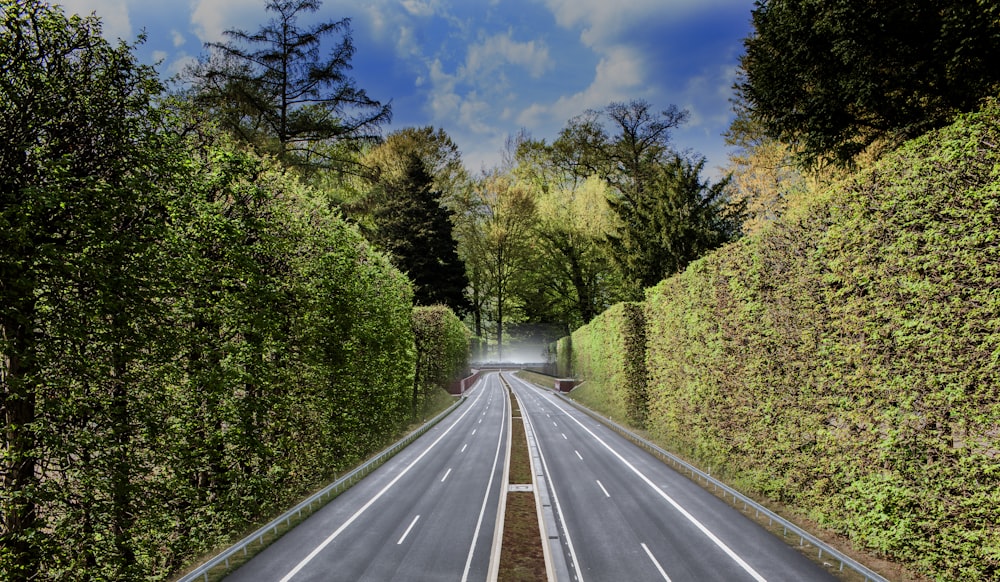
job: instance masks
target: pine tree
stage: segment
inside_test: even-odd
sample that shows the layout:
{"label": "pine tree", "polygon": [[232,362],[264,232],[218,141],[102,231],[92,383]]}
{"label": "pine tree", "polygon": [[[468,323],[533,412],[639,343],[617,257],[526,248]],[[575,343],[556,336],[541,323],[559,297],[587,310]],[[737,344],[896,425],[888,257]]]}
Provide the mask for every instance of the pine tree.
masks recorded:
{"label": "pine tree", "polygon": [[373,213],[376,228],[372,235],[376,242],[389,253],[395,266],[408,274],[414,285],[414,302],[418,305],[446,305],[459,314],[467,313],[469,306],[464,294],[468,284],[464,266],[458,255],[449,213],[441,204],[441,194],[433,188],[433,179],[418,155],[410,154],[402,178],[381,184],[383,204]]}
{"label": "pine tree", "polygon": [[[194,101],[201,106],[215,111],[222,125],[241,139],[281,158],[285,163],[302,168],[330,168],[349,171],[355,163],[349,154],[364,144],[376,142],[380,139],[379,127],[391,120],[391,107],[369,97],[366,91],[357,87],[348,73],[355,50],[351,34],[349,18],[321,23],[311,28],[302,28],[297,21],[302,14],[319,11],[320,0],[268,0],[265,9],[276,16],[254,33],[236,29],[224,32],[229,42],[207,44],[213,52],[212,57],[188,71],[195,80]],[[340,39],[325,60],[320,58],[320,45],[326,38],[338,35]]]}

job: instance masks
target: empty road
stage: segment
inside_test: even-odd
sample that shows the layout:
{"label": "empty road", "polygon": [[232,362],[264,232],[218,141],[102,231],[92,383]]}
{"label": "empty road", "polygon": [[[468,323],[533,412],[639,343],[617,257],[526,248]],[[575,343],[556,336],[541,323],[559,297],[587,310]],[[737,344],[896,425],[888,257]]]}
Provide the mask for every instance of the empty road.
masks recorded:
{"label": "empty road", "polygon": [[510,403],[495,373],[482,379],[470,390],[465,403],[396,456],[264,550],[227,578],[230,582],[253,581],[351,581],[485,581],[493,552],[494,535],[508,444]]}
{"label": "empty road", "polygon": [[559,541],[569,574],[576,582],[635,581],[726,581],[813,581],[836,580],[825,571],[749,519],[640,448],[560,399],[555,393],[536,387],[505,373],[520,402],[521,409],[535,433],[558,524]]}

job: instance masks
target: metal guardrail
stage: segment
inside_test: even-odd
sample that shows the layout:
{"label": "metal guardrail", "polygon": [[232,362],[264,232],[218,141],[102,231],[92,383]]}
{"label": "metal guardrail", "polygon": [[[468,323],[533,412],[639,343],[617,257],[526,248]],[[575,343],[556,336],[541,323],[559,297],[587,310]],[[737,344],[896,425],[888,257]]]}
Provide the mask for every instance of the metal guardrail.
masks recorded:
{"label": "metal guardrail", "polygon": [[864,577],[866,582],[889,582],[888,580],[855,560],[844,554],[787,520],[715,478],[673,454],[650,442],[608,418],[571,399],[559,392],[555,392],[565,401],[582,411],[649,452],[688,472],[692,478],[704,481],[706,485],[711,484],[716,491],[721,490],[723,499],[731,497],[734,504],[742,502],[745,510],[753,508],[758,518],[762,515],[768,518],[770,526],[776,523],[782,527],[785,537],[789,532],[800,538],[800,547],[808,543],[818,550],[818,559],[827,556],[839,562],[841,572],[846,567]]}
{"label": "metal guardrail", "polygon": [[249,548],[255,545],[263,547],[265,536],[276,535],[280,525],[289,526],[293,518],[298,519],[302,514],[311,515],[314,505],[322,506],[369,474],[401,450],[406,447],[458,407],[466,398],[459,398],[454,404],[412,432],[353,470],[336,480],[325,488],[309,497],[245,538],[177,580],[177,582],[195,582],[199,580],[208,581],[211,571],[221,566],[228,569],[232,558],[238,554],[249,556]]}

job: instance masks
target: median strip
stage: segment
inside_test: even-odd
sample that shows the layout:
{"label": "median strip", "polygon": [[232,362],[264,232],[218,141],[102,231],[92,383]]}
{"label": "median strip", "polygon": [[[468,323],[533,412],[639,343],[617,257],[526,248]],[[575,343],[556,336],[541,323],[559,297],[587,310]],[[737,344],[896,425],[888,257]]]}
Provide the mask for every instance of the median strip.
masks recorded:
{"label": "median strip", "polygon": [[549,580],[542,537],[536,490],[525,428],[519,405],[507,383],[504,379],[512,409],[510,465],[503,526],[502,546],[497,580],[503,582]]}

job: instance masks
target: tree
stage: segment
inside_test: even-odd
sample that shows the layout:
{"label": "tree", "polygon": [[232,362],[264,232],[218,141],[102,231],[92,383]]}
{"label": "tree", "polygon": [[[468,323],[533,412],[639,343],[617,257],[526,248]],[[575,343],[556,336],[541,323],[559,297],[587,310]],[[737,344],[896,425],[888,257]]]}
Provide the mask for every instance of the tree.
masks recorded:
{"label": "tree", "polygon": [[618,293],[607,254],[601,249],[604,238],[613,226],[611,210],[607,203],[608,185],[596,176],[585,178],[575,175],[571,168],[560,166],[552,147],[542,141],[527,140],[518,146],[515,173],[523,184],[531,188],[536,201],[537,219],[532,230],[538,252],[536,259],[527,265],[526,282],[522,287],[523,293],[534,296],[525,301],[529,320],[559,322],[572,329],[586,323],[618,299]]}
{"label": "tree", "polygon": [[[510,175],[495,171],[481,178],[473,188],[470,205],[462,218],[460,242],[464,248],[463,255],[468,266],[474,294],[473,309],[484,309],[489,301],[495,310],[496,335],[498,358],[502,359],[504,317],[512,299],[511,292],[520,272],[530,259],[530,232],[535,216],[535,202],[529,190],[516,182]],[[477,336],[482,333],[482,314],[475,311]]]}
{"label": "tree", "polygon": [[608,203],[615,222],[606,238],[610,258],[618,268],[624,280],[626,298],[639,299],[643,289],[678,271],[697,256],[739,235],[739,227],[733,222],[742,210],[729,207],[727,193],[728,177],[713,185],[701,179],[705,159],[689,159],[675,152],[670,145],[671,131],[686,119],[687,113],[672,106],[658,114],[643,99],[626,103],[612,103],[602,111],[590,111],[570,121],[551,148],[557,164],[584,178],[596,175],[609,186]]}
{"label": "tree", "polygon": [[653,286],[666,277],[682,270],[693,260],[725,243],[735,239],[741,234],[742,208],[728,205],[727,188],[731,178],[727,177],[713,184],[701,177],[705,162],[704,157],[693,161],[675,154],[672,159],[657,169],[657,174],[651,178],[656,194],[639,197],[634,203],[615,200],[612,205],[621,221],[615,233],[608,236],[613,258],[628,279],[637,285],[636,295],[640,294],[641,289]]}
{"label": "tree", "polygon": [[[0,276],[0,423],[4,435],[0,458],[0,578],[29,579],[41,571],[42,561],[87,567],[99,564],[106,577],[137,577],[133,531],[139,499],[134,493],[135,474],[145,467],[137,428],[146,418],[147,409],[135,387],[142,373],[135,364],[145,352],[158,280],[150,259],[164,228],[160,178],[172,168],[168,138],[162,130],[160,113],[151,103],[162,90],[153,70],[137,64],[127,43],[112,46],[103,39],[97,18],[66,17],[60,9],[35,0],[0,3],[0,114]],[[78,544],[51,543],[72,531]]]}
{"label": "tree", "polygon": [[456,314],[465,314],[470,308],[464,293],[468,284],[464,266],[458,255],[456,242],[453,237],[449,211],[441,206],[441,193],[433,189],[433,180],[419,156],[411,154],[402,175],[389,179],[379,187],[384,191],[378,196],[385,201],[374,211],[375,228],[369,236],[388,253],[394,265],[409,276],[414,283],[414,304],[427,306],[440,304],[450,307]]}
{"label": "tree", "polygon": [[[298,21],[300,15],[320,10],[321,0],[268,0],[265,9],[276,16],[254,33],[238,30],[226,30],[227,42],[206,44],[214,55],[189,71],[196,81],[194,98],[197,103],[217,111],[226,128],[250,143],[276,154],[286,163],[305,169],[324,168],[357,172],[356,163],[344,156],[344,147],[350,152],[362,144],[379,141],[379,128],[391,120],[391,106],[371,99],[364,90],[357,87],[348,73],[355,50],[351,35],[349,18],[321,23],[311,28],[300,28]],[[320,60],[319,51],[323,39],[337,35],[341,36],[326,60]]]}
{"label": "tree", "polygon": [[866,0],[758,0],[752,15],[754,31],[745,41],[746,53],[741,59],[742,79],[737,85],[739,99],[763,125],[768,135],[791,145],[807,165],[827,160],[846,166],[867,148],[880,141],[891,145],[947,123],[956,113],[973,110],[985,96],[995,95],[1000,85],[1000,70],[994,65],[1000,57],[1000,6],[994,2],[955,0],[922,0],[910,2],[873,2]]}
{"label": "tree", "polygon": [[[373,232],[375,228],[371,219],[373,214],[386,203],[385,195],[404,181],[412,157],[417,156],[432,179],[431,188],[440,195],[440,205],[451,211],[457,211],[468,190],[469,177],[462,163],[460,150],[443,130],[425,126],[420,128],[405,128],[393,132],[382,142],[366,151],[358,160],[363,169],[362,175],[340,183],[334,190],[345,196],[332,202],[366,231]],[[322,176],[317,187],[329,190],[330,176]]]}
{"label": "tree", "polygon": [[462,162],[461,153],[458,147],[443,129],[424,126],[422,127],[408,127],[390,133],[385,140],[363,156],[361,162],[370,172],[374,181],[390,181],[398,178],[405,174],[412,155],[417,156],[433,179],[433,189],[441,193],[446,206],[453,206],[453,200],[466,187],[469,177]]}

